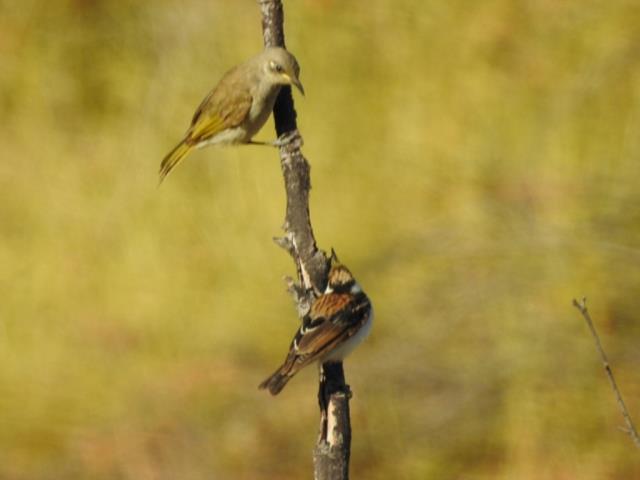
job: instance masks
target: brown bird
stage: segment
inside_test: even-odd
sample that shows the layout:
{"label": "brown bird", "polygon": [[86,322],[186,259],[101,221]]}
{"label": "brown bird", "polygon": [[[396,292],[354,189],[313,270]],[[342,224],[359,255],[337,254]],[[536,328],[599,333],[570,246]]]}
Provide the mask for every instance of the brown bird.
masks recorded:
{"label": "brown bird", "polygon": [[271,47],[254,57],[228,71],[213,90],[205,98],[195,112],[190,126],[181,142],[163,159],[160,169],[160,182],[192,149],[214,144],[225,145],[255,143],[251,139],[264,125],[273,109],[276,98],[283,85],[294,85],[304,96],[304,89],[298,78],[300,69],[295,57],[283,48]]}
{"label": "brown bird", "polygon": [[268,378],[259,385],[259,389],[268,389],[272,395],[278,394],[292,377],[301,369],[313,362],[340,362],[360,343],[368,336],[373,320],[372,306],[368,298],[349,270],[333,256],[326,291],[315,300],[290,345],[289,352],[283,364]]}

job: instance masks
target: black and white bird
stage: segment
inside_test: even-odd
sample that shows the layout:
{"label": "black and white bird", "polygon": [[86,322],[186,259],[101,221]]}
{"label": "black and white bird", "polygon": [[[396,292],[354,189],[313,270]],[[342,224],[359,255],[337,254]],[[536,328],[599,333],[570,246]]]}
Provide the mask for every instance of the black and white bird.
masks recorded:
{"label": "black and white bird", "polygon": [[301,326],[291,342],[288,354],[283,364],[269,377],[259,385],[259,389],[267,389],[273,395],[277,395],[297,372],[311,363],[340,362],[359,344],[368,336],[373,322],[373,313],[372,306],[368,298],[349,270],[344,265],[340,264],[334,254],[331,259],[331,265],[328,277],[328,283],[324,293],[313,302],[309,312],[304,318]]}

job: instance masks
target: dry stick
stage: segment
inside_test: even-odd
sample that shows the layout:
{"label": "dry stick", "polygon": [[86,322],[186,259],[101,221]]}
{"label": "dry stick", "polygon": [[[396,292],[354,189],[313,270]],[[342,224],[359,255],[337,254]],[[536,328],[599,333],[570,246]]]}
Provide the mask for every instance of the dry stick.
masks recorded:
{"label": "dry stick", "polygon": [[[302,277],[302,286],[306,289],[313,289],[317,295],[323,291],[327,281],[328,261],[324,252],[318,250],[311,225],[309,211],[310,167],[300,149],[302,142],[298,133],[298,141],[287,143],[279,148],[287,198],[286,215],[283,228],[286,234],[285,238],[276,240],[279,245],[288,250],[296,262]],[[265,47],[279,46],[284,48],[283,17],[282,4],[280,0],[260,0],[264,41]],[[287,86],[282,88],[274,107],[274,116],[277,136],[281,137],[297,131],[296,114],[291,93],[291,88]]]}
{"label": "dry stick", "polygon": [[593,336],[606,373],[617,400],[617,402],[624,418],[627,428],[623,430],[630,435],[638,448],[640,448],[640,438],[635,427],[628,410],[624,402],[620,391],[617,385],[606,354],[601,344],[600,339],[586,306],[586,298],[583,298],[582,302],[578,302],[575,298],[572,304],[580,311],[586,322]]}
{"label": "dry stick", "polygon": [[[296,301],[300,317],[307,313],[314,299],[324,291],[327,281],[329,262],[324,252],[318,249],[313,233],[309,212],[310,166],[301,151],[302,139],[297,129],[296,116],[290,87],[284,87],[277,98],[274,110],[276,132],[279,138],[295,133],[294,140],[281,146],[279,150],[287,200],[285,222],[283,226],[285,237],[273,239],[292,256],[296,264],[299,284],[288,278],[289,291]],[[349,411],[350,389],[345,383],[342,362],[321,365],[318,397],[321,413],[319,435],[314,452],[314,479],[319,480],[348,480],[351,433]],[[265,47],[278,46],[284,48],[283,9],[281,0],[259,0],[262,17],[263,34]]]}

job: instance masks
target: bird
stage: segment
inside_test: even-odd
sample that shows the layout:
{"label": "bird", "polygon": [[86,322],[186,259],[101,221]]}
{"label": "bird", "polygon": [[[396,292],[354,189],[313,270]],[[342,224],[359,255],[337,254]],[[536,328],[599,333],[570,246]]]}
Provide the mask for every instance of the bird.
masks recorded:
{"label": "bird", "polygon": [[283,364],[270,376],[259,385],[259,389],[266,389],[273,395],[277,395],[294,375],[303,368],[312,363],[340,362],[368,336],[373,322],[373,309],[369,299],[351,273],[333,254],[330,260],[331,263],[326,290],[312,304],[310,310],[303,318],[302,324],[296,333],[290,345],[288,354]]}
{"label": "bird", "polygon": [[219,82],[203,100],[194,113],[191,124],[183,138],[162,160],[160,168],[160,184],[172,169],[194,149],[213,144],[223,145],[246,144],[250,143],[265,144],[251,140],[267,121],[282,86],[293,85],[304,95],[304,88],[299,79],[300,67],[295,57],[284,48],[276,47],[268,47],[259,54],[226,72]]}

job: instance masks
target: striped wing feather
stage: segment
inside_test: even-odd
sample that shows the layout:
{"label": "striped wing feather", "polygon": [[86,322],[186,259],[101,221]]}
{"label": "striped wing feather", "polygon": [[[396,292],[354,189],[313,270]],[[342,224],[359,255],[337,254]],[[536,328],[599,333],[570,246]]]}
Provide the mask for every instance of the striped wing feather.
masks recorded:
{"label": "striped wing feather", "polygon": [[348,294],[331,293],[323,295],[313,305],[308,315],[303,319],[303,323],[292,342],[285,362],[276,372],[260,384],[259,388],[268,389],[272,395],[278,394],[290,379],[301,369],[313,362],[322,358],[352,336],[356,334],[362,325],[367,321],[370,310],[370,304],[368,298],[363,294],[354,297]]}
{"label": "striped wing feather", "polygon": [[[309,314],[305,319],[293,342],[289,360],[295,361],[300,368],[320,358],[358,331],[364,317],[356,313],[363,308],[362,302],[354,301],[354,297],[348,294],[339,294],[335,293],[322,296],[314,303]],[[367,301],[364,307],[369,306]]]}

